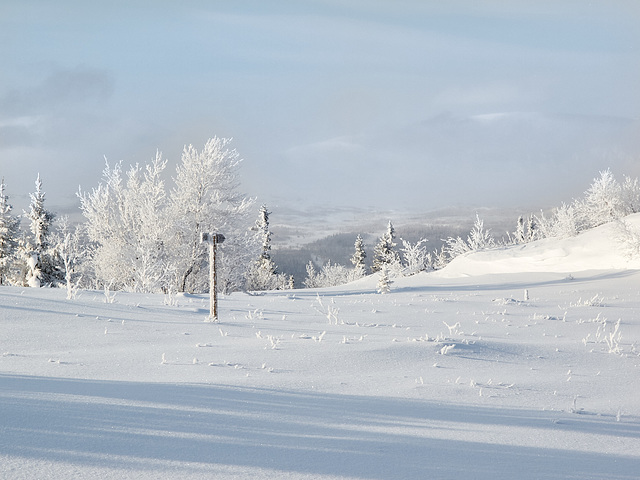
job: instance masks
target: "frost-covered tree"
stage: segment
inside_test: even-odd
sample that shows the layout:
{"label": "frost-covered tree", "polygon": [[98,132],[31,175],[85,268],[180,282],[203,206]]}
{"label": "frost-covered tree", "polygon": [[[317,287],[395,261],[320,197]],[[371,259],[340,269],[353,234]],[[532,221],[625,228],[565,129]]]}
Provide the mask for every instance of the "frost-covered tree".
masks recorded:
{"label": "frost-covered tree", "polygon": [[25,218],[29,221],[29,225],[32,236],[28,238],[22,249],[22,260],[29,267],[26,271],[27,275],[24,280],[29,286],[56,285],[61,281],[63,276],[58,258],[54,249],[52,249],[49,240],[53,221],[56,216],[45,208],[45,193],[42,189],[42,182],[38,174],[35,184],[35,192],[30,194],[30,200],[29,212],[24,213]]}
{"label": "frost-covered tree", "polygon": [[315,288],[319,287],[318,275],[314,264],[312,260],[307,263],[306,268],[307,276],[303,283],[308,288]]}
{"label": "frost-covered tree", "polygon": [[339,264],[331,264],[330,261],[323,265],[321,269],[317,272],[312,261],[306,265],[307,276],[303,284],[308,288],[322,288],[342,285],[359,279],[363,276],[355,269],[351,269]]}
{"label": "frost-covered tree", "polygon": [[435,270],[441,269],[445,267],[449,261],[447,251],[446,244],[441,246],[440,250],[435,250],[432,256],[432,265]]}
{"label": "frost-covered tree", "polygon": [[545,238],[550,237],[561,238],[574,236],[583,231],[640,211],[640,185],[637,179],[626,177],[622,185],[617,182],[610,170],[600,171],[600,176],[595,179],[582,198],[576,199],[570,204],[564,204],[554,209],[550,217],[546,217],[543,213],[535,217],[536,227],[536,238]]}
{"label": "frost-covered tree", "polygon": [[624,206],[625,214],[631,214],[640,212],[640,184],[637,178],[633,179],[625,175],[624,181],[621,187],[621,193],[622,201]]}
{"label": "frost-covered tree", "polygon": [[447,257],[451,260],[459,256],[472,251],[469,245],[462,237],[459,236],[455,237],[448,237],[445,241],[445,249]]}
{"label": "frost-covered tree", "polygon": [[72,299],[77,289],[80,282],[81,276],[80,270],[82,261],[88,257],[86,242],[84,238],[84,225],[70,226],[69,217],[65,216],[61,218],[53,235],[52,241],[55,245],[55,248],[62,263],[64,272],[64,277],[67,293],[67,299]]}
{"label": "frost-covered tree", "polygon": [[240,161],[236,152],[227,148],[229,140],[216,138],[208,141],[201,152],[190,146],[185,148],[174,179],[174,187],[168,196],[162,174],[167,164],[159,152],[149,165],[131,167],[124,176],[120,163],[112,169],[107,165],[103,173],[103,183],[89,193],[79,192],[82,210],[87,220],[87,235],[95,245],[93,258],[94,270],[100,286],[133,291],[160,292],[175,291],[208,292],[208,248],[200,241],[202,233],[223,233],[227,240],[218,247],[218,285],[226,292],[243,286],[250,259],[255,257],[255,236],[249,234],[248,210],[252,202],[238,192],[237,167]]}
{"label": "frost-covered tree", "polygon": [[166,197],[162,173],[167,165],[158,151],[151,163],[143,167],[137,164],[131,167],[123,177],[121,163],[111,168],[107,162],[103,175],[103,182],[89,193],[79,193],[83,213],[87,221],[87,236],[96,245],[93,259],[96,276],[101,286],[131,291],[148,292],[166,291],[171,280],[171,266],[168,261],[167,242],[170,225],[165,213]]}
{"label": "frost-covered tree", "polygon": [[482,221],[477,213],[476,215],[476,219],[473,227],[468,237],[467,241],[472,251],[474,251],[486,248],[491,248],[495,246],[495,241],[489,229],[485,229],[483,219]]}
{"label": "frost-covered tree", "polygon": [[25,213],[25,217],[29,220],[30,225],[30,229],[33,235],[33,242],[38,254],[49,246],[48,238],[55,215],[45,208],[45,193],[42,189],[42,182],[39,174],[35,182],[36,188],[34,193],[30,194],[30,209],[28,213]]}
{"label": "frost-covered tree", "polygon": [[176,278],[177,291],[202,292],[208,290],[208,256],[206,246],[200,243],[202,232],[221,233],[227,238],[220,247],[218,278],[219,284],[231,288],[240,288],[257,253],[256,246],[250,245],[256,236],[246,234],[250,226],[249,213],[254,202],[239,191],[238,167],[241,161],[236,150],[229,148],[230,139],[214,137],[206,142],[203,149],[199,151],[191,145],[185,147],[174,180],[175,186],[170,195],[169,215],[173,229],[170,243]]}
{"label": "frost-covered tree", "polygon": [[483,219],[482,221],[477,213],[476,215],[476,219],[466,241],[459,236],[455,238],[450,237],[445,241],[447,254],[452,259],[468,252],[475,251],[487,248],[491,248],[495,247],[495,241],[492,236],[489,229],[485,229]]}
{"label": "frost-covered tree", "polygon": [[[242,231],[239,227],[236,229],[229,228],[224,231],[231,232],[223,244],[219,246],[219,260],[217,268],[218,276],[218,288],[221,293],[226,294],[246,289],[247,279],[251,267],[257,251],[257,246],[253,232],[247,231]],[[249,220],[245,218],[240,218],[235,221]],[[279,284],[276,288],[282,288]]]}
{"label": "frost-covered tree", "polygon": [[254,261],[249,270],[247,277],[247,289],[253,291],[279,289],[288,283],[286,277],[281,277],[277,272],[277,267],[270,254],[271,248],[271,232],[269,226],[269,217],[270,213],[265,205],[262,205],[259,212],[258,218],[251,230],[255,232],[257,243],[261,244],[260,257]]}
{"label": "frost-covered tree", "polygon": [[517,221],[517,223],[516,230],[513,235],[515,243],[520,244],[525,243],[525,227],[524,218],[520,215]]}
{"label": "frost-covered tree", "polygon": [[582,217],[585,228],[592,228],[614,220],[620,218],[626,214],[624,203],[622,197],[622,188],[609,169],[600,172],[600,177],[595,179],[590,187],[584,194],[584,199],[576,204]]}
{"label": "frost-covered tree", "polygon": [[270,213],[265,205],[263,204],[260,209],[258,218],[256,221],[254,228],[261,243],[261,258],[266,259],[270,259],[271,243],[271,236],[272,236],[269,225],[269,219]]}
{"label": "frost-covered tree", "polygon": [[276,263],[270,258],[260,258],[253,262],[248,271],[246,285],[247,290],[254,291],[281,289],[288,284],[288,279],[277,272]]}
{"label": "frost-covered tree", "polygon": [[12,215],[12,206],[9,202],[9,198],[5,192],[5,183],[3,177],[0,183],[0,285],[4,285],[7,281],[16,249],[18,239],[19,217]]}
{"label": "frost-covered tree", "polygon": [[394,242],[395,236],[395,231],[391,221],[388,222],[387,230],[384,235],[380,238],[377,244],[374,248],[374,253],[373,264],[371,268],[372,272],[377,272],[381,270],[383,266],[391,267],[392,266],[397,266],[400,262],[398,253],[394,250],[397,244]]}
{"label": "frost-covered tree", "polygon": [[515,232],[513,233],[512,240],[513,243],[520,244],[528,243],[536,239],[537,233],[537,226],[535,216],[530,215],[525,219],[522,215],[518,218]]}
{"label": "frost-covered tree", "polygon": [[621,252],[631,259],[636,259],[640,257],[640,230],[622,219],[618,219],[614,223],[613,235],[615,240],[616,240]]}
{"label": "frost-covered tree", "polygon": [[428,240],[424,238],[413,244],[403,239],[401,239],[403,246],[401,249],[403,260],[403,274],[408,276],[413,275],[421,271],[425,271],[431,268],[432,260],[431,255],[428,251],[425,244]]}
{"label": "frost-covered tree", "polygon": [[390,293],[390,288],[392,283],[393,283],[390,277],[389,273],[389,269],[387,265],[383,265],[380,271],[377,286],[377,292],[381,294],[385,294]]}
{"label": "frost-covered tree", "polygon": [[355,270],[361,275],[359,276],[364,276],[365,270],[365,264],[366,256],[365,245],[363,240],[360,234],[358,234],[355,241],[354,246],[354,252],[350,260],[353,265]]}
{"label": "frost-covered tree", "polygon": [[563,203],[561,206],[554,209],[551,217],[547,218],[543,213],[537,219],[537,224],[539,225],[540,235],[545,238],[565,238],[577,235],[581,229],[580,218],[575,204],[568,204]]}

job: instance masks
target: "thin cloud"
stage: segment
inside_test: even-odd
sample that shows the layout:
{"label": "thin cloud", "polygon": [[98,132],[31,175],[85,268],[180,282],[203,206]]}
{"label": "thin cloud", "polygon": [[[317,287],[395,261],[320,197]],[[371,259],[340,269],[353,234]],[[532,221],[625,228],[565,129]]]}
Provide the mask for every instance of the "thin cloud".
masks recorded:
{"label": "thin cloud", "polygon": [[41,113],[50,113],[61,108],[76,107],[96,100],[103,101],[109,98],[114,90],[114,81],[110,74],[103,70],[80,67],[70,69],[58,69],[54,71],[36,85],[31,87],[15,88],[0,96],[0,109],[6,117],[21,117]]}
{"label": "thin cloud", "polygon": [[[339,137],[296,147],[287,151],[287,157],[300,175],[313,175],[314,182],[303,183],[304,190],[294,190],[296,196],[306,195],[320,197],[327,185],[334,185],[334,192],[349,188],[337,198],[338,202],[346,199],[374,204],[385,191],[388,206],[428,205],[432,208],[458,204],[475,197],[496,206],[514,205],[553,204],[571,200],[571,191],[578,191],[604,168],[610,168],[619,175],[639,176],[640,170],[638,166],[629,171],[629,159],[640,146],[633,133],[640,129],[640,123],[632,119],[600,116],[550,115],[534,112],[497,112],[470,116],[441,115],[396,129],[370,131],[365,134]],[[353,190],[359,184],[369,188]],[[325,201],[330,204],[333,197],[326,197]]]}

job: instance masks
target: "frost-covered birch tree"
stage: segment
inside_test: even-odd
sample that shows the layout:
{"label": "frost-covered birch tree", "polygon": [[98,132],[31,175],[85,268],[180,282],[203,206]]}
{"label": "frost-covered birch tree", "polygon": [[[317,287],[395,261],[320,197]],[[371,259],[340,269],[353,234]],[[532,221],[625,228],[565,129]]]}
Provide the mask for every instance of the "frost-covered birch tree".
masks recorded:
{"label": "frost-covered birch tree", "polygon": [[317,272],[312,260],[306,265],[307,276],[303,283],[308,288],[321,288],[342,285],[362,278],[362,274],[358,270],[349,268],[339,264],[333,264],[329,261]]}
{"label": "frost-covered birch tree", "polygon": [[107,163],[103,173],[103,183],[89,193],[79,193],[83,213],[87,221],[87,233],[90,240],[96,244],[93,261],[97,279],[101,285],[116,289],[145,292],[157,292],[166,290],[170,280],[166,246],[168,226],[165,211],[166,194],[161,174],[167,165],[159,151],[151,163],[143,167],[137,164],[128,170],[125,179],[120,162],[112,168]]}
{"label": "frost-covered birch tree", "polygon": [[545,217],[543,213],[538,217],[537,222],[542,237],[561,238],[573,237],[577,235],[583,227],[581,223],[581,219],[575,204],[568,204],[562,203],[561,206],[554,209],[550,218]]}
{"label": "frost-covered birch tree", "polygon": [[632,179],[631,177],[625,176],[621,186],[622,190],[621,192],[622,200],[626,214],[631,214],[640,212],[640,183],[638,178]]}
{"label": "frost-covered birch tree", "polygon": [[401,251],[403,259],[403,274],[407,276],[413,275],[422,271],[425,271],[431,268],[432,260],[432,256],[428,251],[425,244],[428,240],[423,238],[413,244],[401,238],[402,246]]}
{"label": "frost-covered birch tree", "polygon": [[79,285],[81,277],[80,269],[82,262],[88,260],[88,256],[87,246],[84,238],[84,225],[81,224],[74,227],[69,223],[69,218],[65,216],[61,218],[53,235],[53,241],[55,248],[62,263],[67,294],[67,299],[72,299]]}
{"label": "frost-covered birch tree", "polygon": [[206,246],[200,242],[202,232],[223,233],[227,240],[218,248],[218,284],[226,291],[243,286],[250,257],[255,259],[254,236],[249,234],[247,213],[252,202],[238,191],[237,167],[240,161],[236,152],[227,148],[228,140],[215,137],[206,143],[202,152],[191,146],[185,147],[181,161],[177,168],[173,188],[168,195],[162,175],[167,163],[158,151],[153,161],[143,167],[135,164],[124,175],[120,162],[112,168],[107,164],[103,174],[103,182],[89,193],[79,192],[82,210],[87,222],[87,235],[94,244],[93,266],[99,285],[103,287],[145,292],[176,291],[204,292],[208,290],[208,255]]}
{"label": "frost-covered birch tree", "polygon": [[202,232],[223,233],[227,239],[220,247],[218,281],[226,288],[239,288],[243,283],[251,261],[255,258],[256,249],[252,244],[253,236],[247,233],[250,226],[248,215],[253,201],[239,191],[238,167],[241,161],[236,150],[229,148],[230,139],[214,137],[206,142],[203,149],[199,151],[191,145],[185,147],[174,180],[175,185],[170,195],[169,217],[173,228],[169,243],[171,250],[177,291],[208,291],[207,249],[200,241]]}
{"label": "frost-covered birch tree", "polygon": [[609,169],[600,172],[600,177],[596,178],[586,192],[582,201],[575,203],[582,216],[585,228],[592,228],[614,220],[620,218],[626,214],[622,197],[622,188]]}

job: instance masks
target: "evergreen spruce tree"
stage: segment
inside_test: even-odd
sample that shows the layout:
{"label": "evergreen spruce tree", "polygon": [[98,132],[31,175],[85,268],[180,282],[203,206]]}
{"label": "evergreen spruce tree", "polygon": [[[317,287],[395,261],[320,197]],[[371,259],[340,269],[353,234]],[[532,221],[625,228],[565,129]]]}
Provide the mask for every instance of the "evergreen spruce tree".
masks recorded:
{"label": "evergreen spruce tree", "polygon": [[9,198],[5,193],[5,188],[4,177],[0,183],[0,285],[6,284],[9,272],[13,259],[17,244],[17,236],[19,224],[19,218],[11,215],[12,207],[8,202]]}
{"label": "evergreen spruce tree", "polygon": [[45,208],[45,193],[42,189],[42,182],[38,174],[35,184],[37,189],[30,196],[31,200],[29,213],[25,213],[25,217],[29,220],[32,237],[27,243],[31,250],[30,252],[25,252],[23,259],[29,267],[28,274],[26,280],[30,286],[38,286],[44,284],[53,286],[62,280],[63,276],[55,250],[49,243],[49,237],[55,215]]}
{"label": "evergreen spruce tree", "polygon": [[264,260],[270,260],[271,242],[271,233],[269,227],[269,217],[270,213],[265,205],[262,205],[260,209],[259,215],[254,228],[258,233],[258,235],[261,239],[261,258]]}
{"label": "evergreen spruce tree", "polygon": [[529,215],[526,220],[523,216],[519,216],[517,223],[516,230],[514,233],[514,239],[515,243],[520,244],[528,243],[534,240],[537,234],[537,227],[534,215]]}
{"label": "evergreen spruce tree", "polygon": [[398,263],[399,259],[398,253],[394,249],[397,243],[394,243],[395,235],[395,231],[391,221],[389,221],[387,228],[387,232],[380,238],[378,243],[374,249],[374,253],[373,264],[371,268],[373,273],[380,271],[384,265],[388,267]]}
{"label": "evergreen spruce tree", "polygon": [[30,228],[33,235],[33,242],[37,253],[41,253],[49,247],[48,238],[55,215],[45,209],[45,192],[42,191],[42,182],[39,174],[35,182],[36,188],[34,193],[30,194],[31,201],[29,213],[24,214],[30,222]]}
{"label": "evergreen spruce tree", "polygon": [[53,235],[53,237],[63,270],[65,283],[67,292],[67,299],[72,299],[75,295],[82,276],[80,272],[83,261],[88,255],[85,239],[85,228],[83,224],[78,225],[74,228],[70,225],[68,216],[63,216],[58,222],[56,230]]}
{"label": "evergreen spruce tree", "polygon": [[365,268],[365,260],[366,258],[365,245],[361,235],[357,235],[354,246],[355,250],[351,258],[351,261],[354,266],[354,268],[358,273],[359,276],[364,276]]}
{"label": "evergreen spruce tree", "polygon": [[382,294],[386,294],[390,292],[390,287],[393,282],[390,278],[388,266],[384,264],[381,268],[377,285],[377,289],[378,293]]}
{"label": "evergreen spruce tree", "polygon": [[277,268],[270,255],[271,247],[271,233],[269,227],[269,217],[270,213],[265,205],[261,205],[258,218],[252,230],[256,232],[257,238],[261,245],[261,250],[259,258],[253,264],[247,276],[247,289],[255,291],[260,290],[266,290],[280,288],[285,285],[284,279],[280,279],[277,273]]}
{"label": "evergreen spruce tree", "polygon": [[534,241],[537,235],[537,226],[534,215],[530,215],[527,220],[526,238],[526,242],[529,242]]}
{"label": "evergreen spruce tree", "polygon": [[514,232],[515,242],[515,243],[520,244],[525,243],[525,227],[524,218],[521,216],[519,216],[517,222],[516,231]]}

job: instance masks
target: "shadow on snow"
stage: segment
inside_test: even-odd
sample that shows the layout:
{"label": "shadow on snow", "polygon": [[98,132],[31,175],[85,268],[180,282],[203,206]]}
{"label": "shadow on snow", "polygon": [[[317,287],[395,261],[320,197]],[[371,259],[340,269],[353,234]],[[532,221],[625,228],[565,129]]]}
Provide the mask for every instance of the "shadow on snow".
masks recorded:
{"label": "shadow on snow", "polygon": [[[472,407],[390,398],[352,396],[211,385],[185,385],[79,380],[0,374],[0,453],[10,456],[80,464],[103,468],[135,468],[143,470],[162,462],[196,463],[208,469],[223,465],[270,469],[301,474],[349,476],[368,479],[401,478],[531,478],[636,479],[640,459],[627,457],[547,448],[537,448],[491,443],[484,439],[482,426],[541,428],[551,437],[559,430],[640,439],[640,423],[633,419],[617,422],[601,418],[535,411]],[[468,441],[437,438],[438,430],[457,430],[476,431],[478,436]]]}

